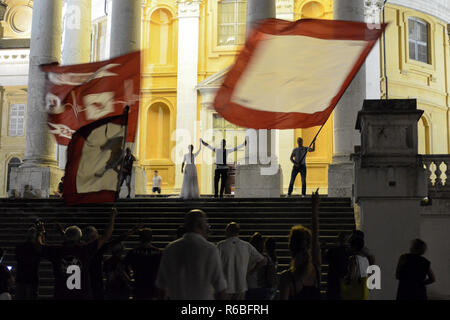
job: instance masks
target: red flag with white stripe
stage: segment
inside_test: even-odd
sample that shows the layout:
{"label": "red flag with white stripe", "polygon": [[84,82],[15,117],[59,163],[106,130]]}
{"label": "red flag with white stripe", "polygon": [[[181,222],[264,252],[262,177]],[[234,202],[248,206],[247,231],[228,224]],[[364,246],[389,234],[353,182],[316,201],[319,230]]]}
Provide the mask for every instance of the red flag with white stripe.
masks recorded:
{"label": "red flag with white stripe", "polygon": [[50,130],[55,136],[57,143],[63,145],[68,145],[73,134],[82,127],[102,119],[117,116],[121,116],[125,107],[130,105],[127,136],[128,143],[134,141],[138,118],[140,86],[140,52],[136,52],[105,61],[68,66],[50,65],[45,65],[40,68],[47,73],[47,91],[45,97],[45,109],[48,114],[48,123]]}
{"label": "red flag with white stripe", "polygon": [[251,33],[246,43],[226,77],[216,96],[214,103],[215,110],[228,121],[242,127],[258,129],[278,129],[307,128],[324,124],[384,30],[385,24],[376,29],[364,23],[345,21],[305,19],[293,22],[276,19],[268,19],[260,23]]}

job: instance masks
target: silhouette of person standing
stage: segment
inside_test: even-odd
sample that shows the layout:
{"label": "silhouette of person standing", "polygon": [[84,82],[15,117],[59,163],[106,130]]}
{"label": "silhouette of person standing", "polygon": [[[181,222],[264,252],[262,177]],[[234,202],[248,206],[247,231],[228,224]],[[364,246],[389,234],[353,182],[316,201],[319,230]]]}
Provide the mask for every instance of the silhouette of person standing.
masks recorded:
{"label": "silhouette of person standing", "polygon": [[240,145],[232,149],[226,149],[226,140],[224,139],[222,140],[222,144],[221,148],[216,148],[212,147],[207,143],[201,139],[202,144],[216,153],[216,166],[214,179],[214,183],[215,193],[214,197],[218,197],[218,184],[221,179],[220,192],[220,197],[223,197],[224,192],[227,180],[228,174],[229,169],[227,165],[227,156],[232,153],[238,150],[247,145],[247,141]]}
{"label": "silhouette of person standing", "polygon": [[312,148],[306,147],[303,146],[303,139],[299,137],[297,140],[298,147],[293,150],[290,157],[290,160],[294,165],[292,169],[290,183],[288,191],[288,196],[291,196],[293,189],[294,184],[297,174],[300,173],[302,182],[302,197],[305,197],[306,193],[306,176],[307,172],[306,167],[306,163],[305,159],[308,151],[313,153],[315,150],[315,140]]}

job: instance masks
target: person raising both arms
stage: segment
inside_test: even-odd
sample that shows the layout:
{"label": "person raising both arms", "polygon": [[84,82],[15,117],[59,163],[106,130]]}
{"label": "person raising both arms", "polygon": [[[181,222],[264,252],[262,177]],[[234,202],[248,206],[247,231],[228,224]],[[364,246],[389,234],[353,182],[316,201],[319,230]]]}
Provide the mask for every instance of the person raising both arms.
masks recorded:
{"label": "person raising both arms", "polygon": [[221,144],[221,148],[212,147],[202,139],[201,140],[202,144],[206,147],[212,150],[216,155],[216,166],[214,180],[214,184],[215,192],[214,197],[217,198],[218,196],[218,188],[219,182],[221,179],[220,192],[220,197],[222,198],[224,193],[227,180],[228,176],[229,167],[227,165],[227,158],[229,154],[235,152],[240,149],[247,145],[247,140],[242,144],[231,149],[226,149],[226,141],[227,140],[223,139]]}

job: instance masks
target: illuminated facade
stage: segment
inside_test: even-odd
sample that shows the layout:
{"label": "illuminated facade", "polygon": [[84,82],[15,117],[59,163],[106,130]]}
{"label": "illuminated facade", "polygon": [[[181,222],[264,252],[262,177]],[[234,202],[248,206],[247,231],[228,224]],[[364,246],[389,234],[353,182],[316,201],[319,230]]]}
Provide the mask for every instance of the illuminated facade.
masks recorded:
{"label": "illuminated facade", "polygon": [[[158,170],[163,179],[163,193],[178,193],[181,186],[182,173],[173,160],[173,154],[177,152],[175,130],[183,129],[197,148],[200,137],[215,145],[225,136],[230,146],[242,143],[246,129],[236,127],[218,116],[211,107],[214,95],[245,39],[246,0],[205,0],[199,1],[149,0],[142,2],[141,46],[143,54],[142,63],[142,88],[138,138],[135,150],[139,165],[147,173],[147,190],[151,190],[153,170]],[[384,65],[384,49],[381,43],[376,56],[375,73],[380,75],[374,83],[382,99],[386,94],[386,77],[389,98],[418,98],[418,108],[425,111],[419,125],[419,152],[425,154],[448,154],[450,146],[449,115],[450,48],[449,43],[450,4],[446,1],[388,1],[385,11],[386,22],[390,23],[386,31],[386,69]],[[8,171],[23,159],[25,144],[28,59],[32,0],[5,0],[6,10],[0,25],[0,196],[7,196]],[[315,152],[308,155],[308,193],[318,187],[325,193],[328,186],[328,168],[333,158],[333,119],[329,119],[317,140]],[[111,2],[107,0],[92,0],[92,32],[91,61],[108,59],[111,34]],[[276,0],[278,18],[292,20],[306,18],[333,19],[333,0]],[[283,174],[283,190],[287,191],[291,169],[289,158],[297,137],[303,137],[306,144],[310,143],[318,128],[277,131],[277,154]],[[213,156],[209,150],[203,150],[198,163],[200,193],[209,194],[213,193]],[[244,156],[244,150],[234,156],[235,163]],[[300,187],[300,177],[295,187]]]}

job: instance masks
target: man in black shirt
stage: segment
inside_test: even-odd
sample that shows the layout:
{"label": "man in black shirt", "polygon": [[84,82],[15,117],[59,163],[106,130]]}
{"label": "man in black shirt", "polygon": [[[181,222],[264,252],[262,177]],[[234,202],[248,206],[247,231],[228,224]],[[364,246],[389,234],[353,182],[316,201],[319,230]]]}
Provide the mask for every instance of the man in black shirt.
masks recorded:
{"label": "man in black shirt", "polygon": [[131,153],[131,152],[130,148],[127,148],[122,170],[120,177],[120,184],[119,182],[120,188],[125,180],[128,190],[128,194],[127,198],[130,198],[131,190],[131,177],[132,173],[133,163],[136,159]]}
{"label": "man in black shirt", "polygon": [[15,296],[17,300],[36,300],[38,296],[39,276],[39,269],[40,261],[39,246],[37,242],[37,237],[38,233],[36,227],[31,227],[28,231],[26,241],[18,245],[15,249],[15,257],[17,262],[16,285],[16,294]]}
{"label": "man in black shirt", "polygon": [[[99,248],[93,257],[90,264],[90,275],[92,294],[94,300],[104,300],[104,294],[103,271],[103,262],[105,253],[111,248],[117,244],[125,240],[131,235],[139,228],[142,227],[138,225],[133,228],[115,239],[111,241],[105,243],[101,246]],[[83,230],[83,234],[85,243],[89,243],[95,241],[99,239],[99,234],[97,230],[94,226],[88,226]]]}
{"label": "man in black shirt", "polygon": [[132,270],[134,277],[134,286],[133,295],[135,300],[148,300],[157,298],[157,294],[155,286],[155,282],[161,259],[162,251],[159,249],[151,245],[152,237],[152,230],[149,228],[144,228],[140,234],[140,245],[136,248],[130,251],[127,255],[124,262],[127,267]]}
{"label": "man in black shirt", "polygon": [[38,237],[38,242],[42,249],[41,256],[52,262],[55,280],[54,299],[71,300],[86,300],[92,298],[90,275],[89,269],[91,261],[98,249],[109,240],[113,231],[115,217],[117,213],[117,209],[113,207],[109,223],[105,229],[104,235],[98,239],[89,243],[84,244],[81,242],[82,236],[82,232],[78,227],[74,226],[67,228],[65,232],[63,245],[44,245],[42,239],[42,231]]}
{"label": "man in black shirt", "polygon": [[247,140],[242,144],[231,149],[226,149],[226,141],[227,140],[223,139],[221,144],[221,148],[216,148],[211,146],[202,139],[201,138],[201,143],[206,147],[212,150],[216,155],[216,166],[214,180],[214,191],[215,189],[214,197],[217,198],[219,190],[218,186],[221,179],[220,190],[220,197],[222,198],[224,193],[226,184],[228,177],[229,168],[227,164],[227,158],[229,154],[235,152],[243,147],[247,145]]}
{"label": "man in black shirt", "polygon": [[294,164],[291,174],[291,178],[288,191],[288,196],[291,196],[293,189],[294,184],[297,174],[300,173],[302,182],[302,197],[305,197],[306,193],[306,164],[305,160],[307,152],[311,152],[315,151],[315,141],[312,148],[306,147],[303,146],[303,139],[299,137],[297,140],[299,146],[293,150],[290,157],[291,162]]}

